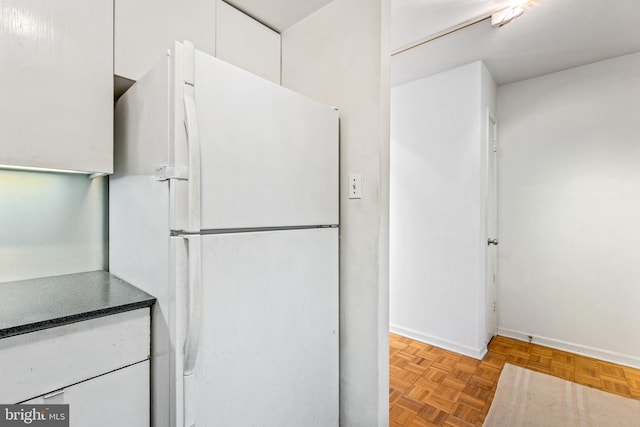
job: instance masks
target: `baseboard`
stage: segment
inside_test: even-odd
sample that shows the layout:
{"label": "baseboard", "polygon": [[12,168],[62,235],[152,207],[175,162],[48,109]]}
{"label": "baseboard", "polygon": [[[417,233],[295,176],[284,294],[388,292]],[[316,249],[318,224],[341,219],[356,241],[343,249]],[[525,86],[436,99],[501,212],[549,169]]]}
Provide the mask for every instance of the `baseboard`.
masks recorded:
{"label": "baseboard", "polygon": [[480,360],[484,357],[487,352],[486,348],[477,349],[464,345],[459,344],[417,331],[390,324],[389,328],[390,332],[427,344],[439,347],[451,351],[467,356]]}
{"label": "baseboard", "polygon": [[640,369],[640,358],[634,356],[618,353],[583,345],[535,335],[529,333],[502,328],[498,327],[498,335],[523,341],[528,342],[530,337],[532,337],[531,342],[556,349],[566,351],[591,357],[605,361],[630,367]]}

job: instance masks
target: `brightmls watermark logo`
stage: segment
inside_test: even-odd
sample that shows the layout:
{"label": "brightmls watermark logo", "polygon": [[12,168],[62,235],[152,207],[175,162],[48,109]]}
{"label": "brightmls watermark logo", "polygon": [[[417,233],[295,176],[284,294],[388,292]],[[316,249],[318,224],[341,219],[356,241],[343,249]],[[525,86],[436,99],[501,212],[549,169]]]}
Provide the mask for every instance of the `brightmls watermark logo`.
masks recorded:
{"label": "brightmls watermark logo", "polygon": [[32,426],[37,427],[69,427],[69,404],[43,405],[32,405],[26,404],[24,405],[0,405],[0,427]]}

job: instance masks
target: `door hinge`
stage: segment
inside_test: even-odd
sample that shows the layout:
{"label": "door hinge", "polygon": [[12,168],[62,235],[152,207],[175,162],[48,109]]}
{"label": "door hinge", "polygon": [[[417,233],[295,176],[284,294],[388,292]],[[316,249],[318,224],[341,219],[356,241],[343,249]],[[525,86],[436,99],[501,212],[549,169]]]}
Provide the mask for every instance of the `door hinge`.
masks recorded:
{"label": "door hinge", "polygon": [[494,153],[497,152],[497,142],[495,139],[493,142],[493,151]]}
{"label": "door hinge", "polygon": [[168,165],[163,165],[156,168],[155,173],[155,179],[159,181],[163,181],[171,179],[188,180],[188,166]]}

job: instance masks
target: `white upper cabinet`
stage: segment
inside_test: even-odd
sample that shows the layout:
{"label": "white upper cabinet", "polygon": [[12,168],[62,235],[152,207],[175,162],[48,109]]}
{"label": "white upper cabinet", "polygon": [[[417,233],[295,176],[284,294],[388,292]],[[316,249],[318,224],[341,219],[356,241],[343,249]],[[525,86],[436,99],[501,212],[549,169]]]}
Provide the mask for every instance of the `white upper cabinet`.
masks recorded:
{"label": "white upper cabinet", "polygon": [[[181,41],[186,40],[192,41],[197,49],[265,78],[280,84],[280,35],[247,15],[220,0],[115,0],[114,74],[121,78],[136,81],[150,69],[173,44],[175,40]],[[122,85],[125,89],[130,83]],[[123,83],[120,78],[117,83]]]}
{"label": "white upper cabinet", "polygon": [[215,0],[115,0],[114,75],[136,81],[150,69],[173,44],[174,40],[188,40],[194,43],[197,49],[213,55],[215,51]]}
{"label": "white upper cabinet", "polygon": [[0,140],[0,165],[9,166],[48,168],[106,173],[112,173],[113,154],[113,4],[112,0],[0,0],[0,129],[2,133]]}
{"label": "white upper cabinet", "polygon": [[274,82],[280,84],[281,46],[280,34],[272,30],[221,0],[217,0],[216,41],[216,57]]}

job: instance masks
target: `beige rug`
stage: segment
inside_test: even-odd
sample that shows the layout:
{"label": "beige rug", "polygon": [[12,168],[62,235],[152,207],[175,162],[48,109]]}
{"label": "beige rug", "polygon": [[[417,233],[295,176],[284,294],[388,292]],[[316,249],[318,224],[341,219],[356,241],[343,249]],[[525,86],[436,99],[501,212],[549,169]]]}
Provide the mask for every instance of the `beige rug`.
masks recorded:
{"label": "beige rug", "polygon": [[640,427],[640,401],[626,398],[580,385],[561,379],[512,365],[506,363],[499,380],[494,400],[484,423],[486,427],[500,426],[511,427],[529,426],[544,427],[567,427],[571,426],[600,427]]}

